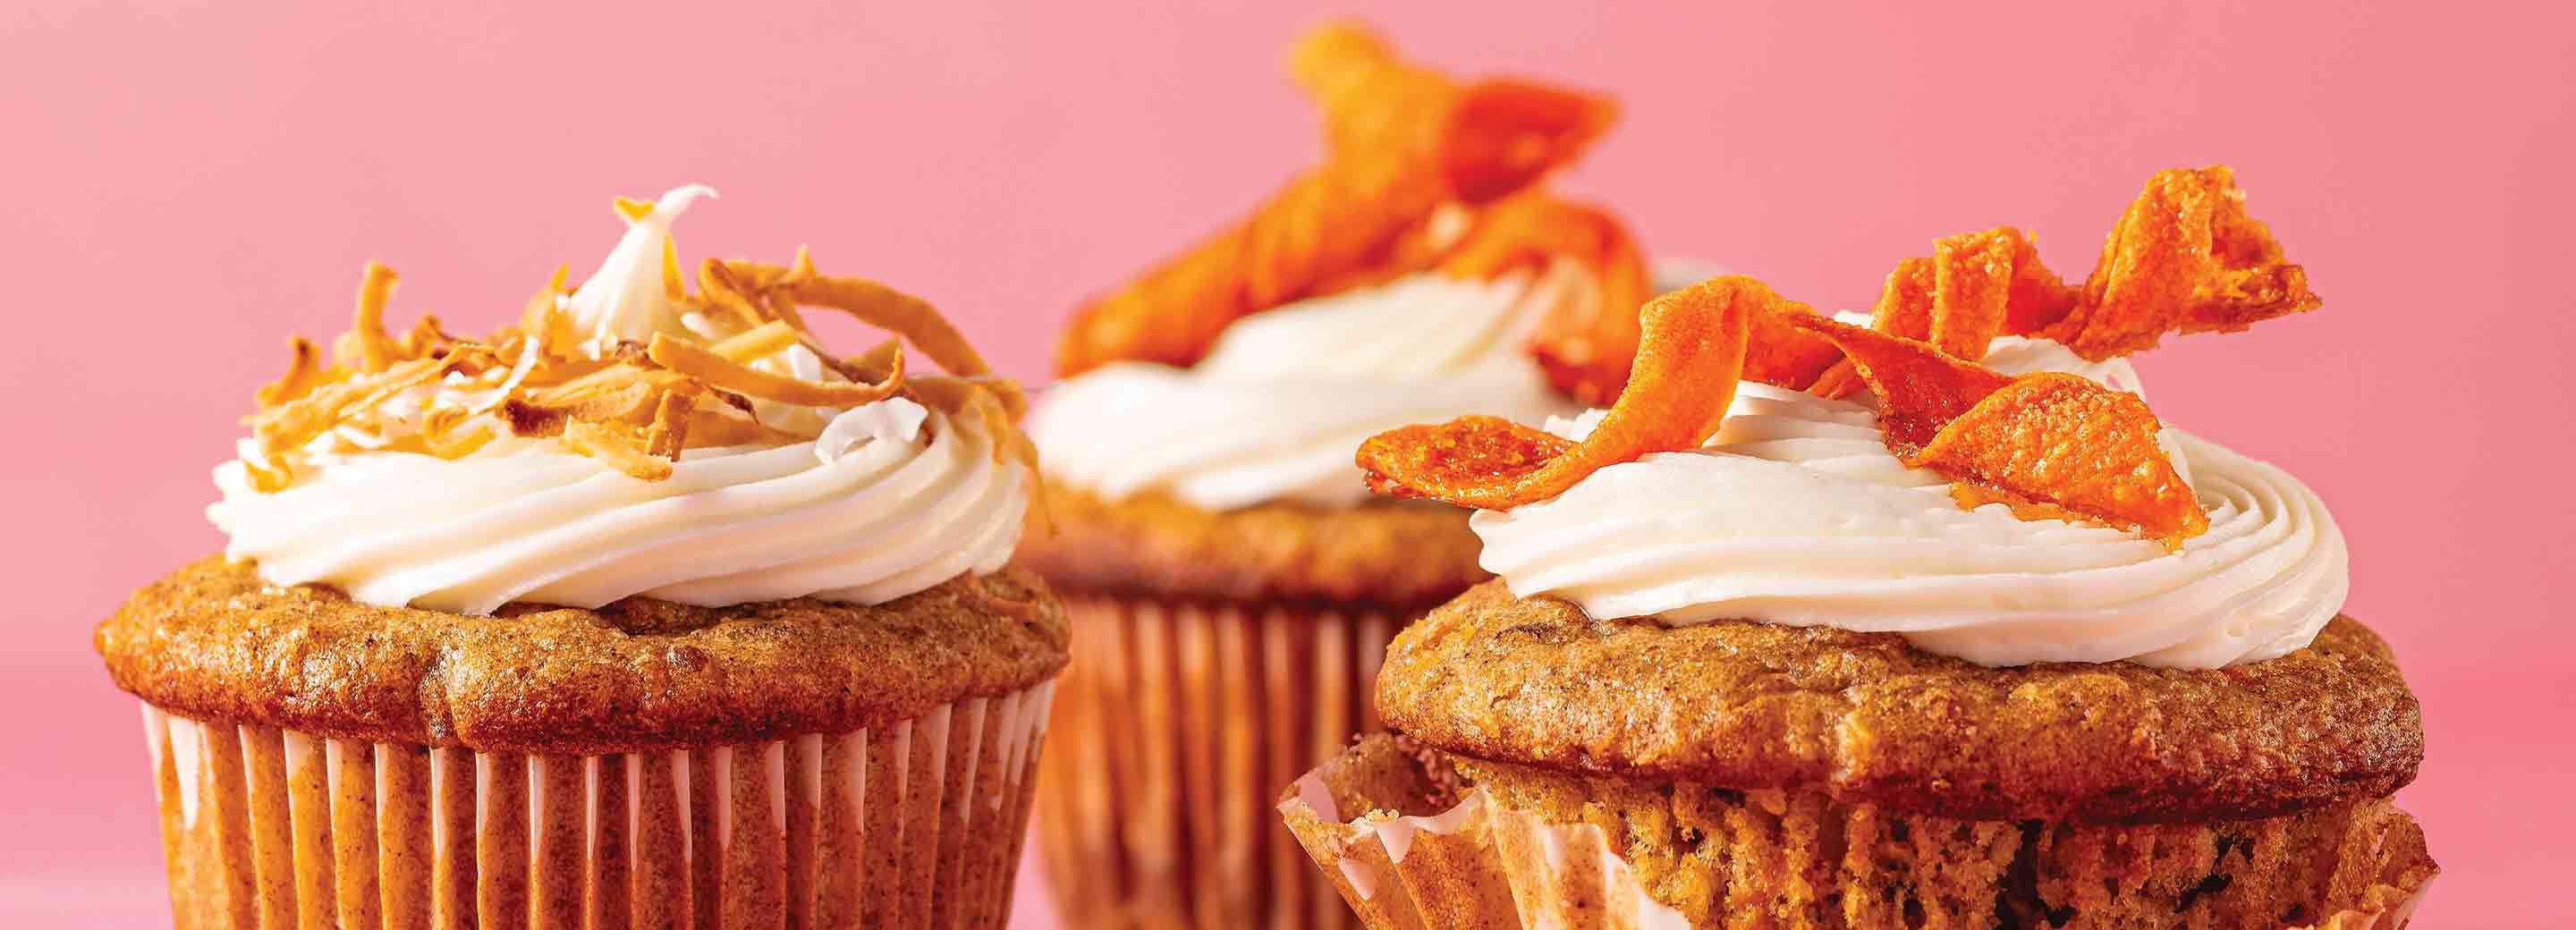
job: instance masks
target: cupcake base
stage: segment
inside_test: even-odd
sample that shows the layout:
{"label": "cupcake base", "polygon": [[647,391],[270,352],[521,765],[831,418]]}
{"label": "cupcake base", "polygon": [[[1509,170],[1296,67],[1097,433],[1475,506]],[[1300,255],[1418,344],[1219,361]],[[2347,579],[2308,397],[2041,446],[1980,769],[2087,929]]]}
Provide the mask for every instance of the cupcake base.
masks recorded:
{"label": "cupcake base", "polygon": [[1074,629],[1072,662],[1061,679],[1054,710],[1058,744],[1045,760],[1037,819],[1039,839],[1058,908],[1070,926],[1090,928],[1244,927],[1335,928],[1357,925],[1338,894],[1318,877],[1270,808],[1276,788],[1344,748],[1353,734],[1377,730],[1369,689],[1389,640],[1409,617],[1379,610],[1245,605],[1070,595],[1063,597]]}
{"label": "cupcake base", "polygon": [[1053,687],[1042,684],[1003,696],[959,701],[889,727],[750,744],[597,756],[541,756],[336,739],[301,732],[185,719],[145,704],[143,715],[155,778],[177,928],[362,926],[387,928],[830,927],[848,926],[986,928],[1005,924]]}
{"label": "cupcake base", "polygon": [[[2104,827],[1938,820],[1835,804],[1821,794],[1696,791],[1705,801],[1660,803],[1678,822],[1656,822],[1652,805],[1573,777],[1492,767],[1489,786],[1389,737],[1375,737],[1297,781],[1278,807],[1314,863],[1372,928],[1515,927],[1599,928],[2044,926],[2049,927],[2288,927],[2342,930],[2394,930],[2405,925],[2436,871],[2415,823],[2382,799],[2368,799],[2267,820],[2162,826]],[[1656,840],[1674,835],[1694,841],[1689,851]]]}

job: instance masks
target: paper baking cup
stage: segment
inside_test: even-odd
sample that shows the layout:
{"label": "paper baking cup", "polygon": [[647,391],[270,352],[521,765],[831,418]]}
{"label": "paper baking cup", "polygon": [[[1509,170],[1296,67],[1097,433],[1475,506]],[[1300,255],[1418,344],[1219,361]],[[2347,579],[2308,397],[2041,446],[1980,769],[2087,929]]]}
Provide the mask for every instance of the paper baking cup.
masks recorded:
{"label": "paper baking cup", "polygon": [[333,739],[267,727],[194,721],[146,705],[142,713],[154,771],[177,928],[325,927],[441,928],[1002,927],[1006,917],[1053,685],[1043,684],[1013,694],[959,701],[890,727],[751,744],[587,757],[527,755]]}
{"label": "paper baking cup", "polygon": [[[1538,813],[1505,807],[1482,789],[1469,789],[1455,805],[1432,816],[1345,816],[1318,771],[1302,776],[1277,807],[1311,860],[1371,930],[1441,930],[1445,928],[1561,928],[1565,930],[1690,930],[1692,924],[1681,913],[1652,899],[1597,825],[1548,823]],[[2363,903],[2299,930],[2397,930],[2407,925],[2430,883],[2431,873],[2398,874],[2413,861],[2401,856],[2352,898]],[[1366,798],[1373,807],[1390,810],[1419,806],[1417,798]],[[2378,858],[2377,846],[2356,852]]]}
{"label": "paper baking cup", "polygon": [[1059,910],[1074,927],[1338,928],[1357,925],[1338,894],[1319,879],[1273,811],[1277,788],[1342,750],[1354,735],[1378,729],[1370,694],[1386,645],[1410,616],[1368,609],[1182,603],[1066,596],[1074,653],[1055,700],[1055,748],[1045,758],[1037,820],[1043,857]]}

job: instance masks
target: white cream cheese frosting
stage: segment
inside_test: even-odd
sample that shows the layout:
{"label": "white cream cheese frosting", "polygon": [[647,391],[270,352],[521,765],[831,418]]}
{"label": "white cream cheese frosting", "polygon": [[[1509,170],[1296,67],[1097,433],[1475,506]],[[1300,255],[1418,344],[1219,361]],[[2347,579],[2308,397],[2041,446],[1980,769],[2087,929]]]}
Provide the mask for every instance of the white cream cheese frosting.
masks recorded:
{"label": "white cream cheese frosting", "polygon": [[[1531,327],[1560,302],[1600,299],[1589,272],[1562,260],[1539,273],[1477,282],[1423,274],[1261,312],[1230,325],[1207,357],[1189,369],[1141,363],[1115,363],[1060,382],[1043,395],[1029,427],[1049,481],[1114,499],[1152,491],[1201,507],[1221,510],[1282,501],[1334,507],[1355,506],[1371,498],[1352,457],[1362,440],[1387,429],[1479,412],[1532,422],[1581,409],[1555,391],[1522,347]],[[1678,286],[1692,281],[1658,273],[1658,286]]]}
{"label": "white cream cheese frosting", "polygon": [[[1599,470],[1557,498],[1471,519],[1484,545],[1482,563],[1518,596],[1561,595],[1602,618],[1653,617],[1677,626],[1727,618],[1902,634],[1920,648],[1989,665],[2128,660],[2159,667],[2210,668],[2271,658],[2304,646],[2340,610],[2348,588],[2348,558],[2341,534],[2317,495],[2279,469],[2170,428],[2163,437],[2209,515],[2210,529],[2174,553],[2134,534],[2096,525],[2017,519],[2004,504],[1962,510],[1939,473],[1906,467],[1885,447],[1868,406],[1746,382],[1719,433],[1700,451],[1654,455]],[[2008,373],[2068,370],[2120,390],[2138,391],[2137,373],[2125,360],[2091,364],[2052,342],[1999,338],[1986,362]],[[1599,420],[1596,414],[1548,426],[1577,439]]]}
{"label": "white cream cheese frosting", "polygon": [[[1015,550],[1031,491],[1023,469],[996,461],[995,438],[973,417],[953,419],[900,396],[846,409],[763,410],[765,420],[795,413],[821,429],[813,441],[686,450],[663,481],[633,478],[547,439],[500,438],[459,459],[377,449],[385,437],[330,432],[299,451],[294,484],[266,494],[253,489],[243,460],[228,461],[214,471],[223,498],[207,514],[228,536],[228,556],[257,560],[261,577],[274,584],[328,583],[365,603],[481,614],[515,601],[591,608],[634,595],[712,607],[803,596],[867,604],[889,601],[966,573],[998,571]],[[668,224],[708,189],[677,189],[635,221],[603,266],[565,301],[592,351],[665,333],[707,340],[721,335],[668,299],[659,277]],[[394,397],[388,407],[415,417],[443,405],[484,410],[499,386],[451,381]],[[826,377],[812,352],[793,345],[757,366],[812,379]],[[245,440],[242,456],[260,454]]]}

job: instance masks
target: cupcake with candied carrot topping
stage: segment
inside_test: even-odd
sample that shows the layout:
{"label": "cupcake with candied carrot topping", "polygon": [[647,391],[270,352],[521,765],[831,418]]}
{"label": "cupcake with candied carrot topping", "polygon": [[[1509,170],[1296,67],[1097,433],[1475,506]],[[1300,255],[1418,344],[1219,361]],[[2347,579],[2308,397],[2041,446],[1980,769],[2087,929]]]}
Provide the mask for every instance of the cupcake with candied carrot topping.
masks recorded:
{"label": "cupcake with candied carrot topping", "polygon": [[1489,408],[1537,419],[1616,395],[1637,335],[1633,311],[1652,284],[1626,228],[1607,212],[1561,199],[1545,182],[1603,132],[1614,113],[1607,99],[1512,79],[1458,80],[1402,59],[1367,31],[1334,26],[1308,34],[1291,53],[1291,73],[1324,114],[1325,155],[1237,223],[1081,308],[1062,340],[1059,374],[1034,417],[1056,533],[1023,549],[1023,560],[1068,597],[1079,652],[1057,704],[1058,770],[1041,798],[1040,834],[1060,902],[1074,924],[1157,926],[1340,925],[1351,918],[1268,815],[1270,788],[1328,756],[1373,721],[1364,690],[1386,641],[1411,617],[1484,579],[1465,512],[1448,506],[1371,500],[1349,454],[1368,434],[1405,423]]}
{"label": "cupcake with candied carrot topping", "polygon": [[2418,826],[2390,803],[2423,755],[2418,706],[2384,641],[2340,612],[2349,579],[2343,538],[2317,497],[2285,472],[2164,425],[2148,410],[2126,356],[2178,331],[2230,330],[2319,305],[2223,167],[2159,173],[2115,228],[2091,278],[2069,286],[2041,265],[2027,236],[2009,228],[1949,238],[1892,274],[1869,328],[1820,316],[1746,277],[1717,278],[1650,303],[1629,389],[1608,410],[1535,428],[1489,416],[1374,436],[1358,453],[1377,490],[1474,506],[1485,566],[1499,575],[1410,626],[1391,647],[1375,695],[1390,729],[1293,784],[1279,807],[1315,862],[1372,927],[1731,927],[2398,928],[2436,871]]}
{"label": "cupcake with candied carrot topping", "polygon": [[[628,230],[596,272],[568,292],[560,272],[513,324],[481,337],[453,336],[431,318],[396,336],[383,319],[394,275],[370,265],[354,325],[329,354],[299,338],[288,375],[263,390],[238,456],[215,471],[223,499],[208,510],[230,545],[139,590],[95,635],[116,684],[143,700],[176,915],[181,926],[1002,926],[1054,677],[1068,659],[1066,619],[1040,580],[1009,565],[1034,486],[1019,397],[928,304],[875,282],[822,275],[801,254],[789,265],[707,260],[687,288],[667,230],[706,189],[688,186],[651,203],[619,202]],[[894,337],[863,354],[836,357],[812,336],[804,313],[846,312]]]}

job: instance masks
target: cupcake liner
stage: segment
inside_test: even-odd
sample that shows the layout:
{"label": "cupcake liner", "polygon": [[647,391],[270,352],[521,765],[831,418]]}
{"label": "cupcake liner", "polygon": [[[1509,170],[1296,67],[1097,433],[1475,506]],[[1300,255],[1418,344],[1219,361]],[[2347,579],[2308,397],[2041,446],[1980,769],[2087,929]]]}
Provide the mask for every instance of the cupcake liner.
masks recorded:
{"label": "cupcake liner", "polygon": [[268,727],[197,721],[143,706],[177,927],[589,928],[744,927],[1001,927],[1006,920],[1053,683],[1004,695],[958,701],[889,727],[756,743],[588,757],[512,754],[337,739]]}
{"label": "cupcake liner", "polygon": [[[1436,807],[1423,793],[1420,779],[1383,777],[1383,773],[1341,771],[1329,785],[1321,767],[1298,779],[1276,807],[1314,864],[1371,930],[1512,927],[1576,930],[1688,930],[1693,924],[1682,914],[1650,897],[1632,868],[1614,851],[1606,833],[1597,825],[1551,823],[1538,813],[1507,807],[1485,788],[1470,788],[1438,813],[1406,816],[1390,812]],[[2369,836],[2366,849],[2345,848],[2341,853],[2365,855],[2384,864],[2346,899],[2359,904],[2299,930],[2397,930],[2407,925],[2433,879],[2430,860],[2422,855],[2420,834]]]}
{"label": "cupcake liner", "polygon": [[1340,751],[1354,734],[1378,729],[1370,689],[1387,644],[1410,616],[1365,608],[1175,602],[1073,595],[1064,598],[1073,628],[1073,658],[1054,703],[1056,746],[1044,762],[1036,826],[1058,908],[1070,926],[1338,928],[1357,925],[1339,895],[1317,877],[1271,809],[1277,787]]}

